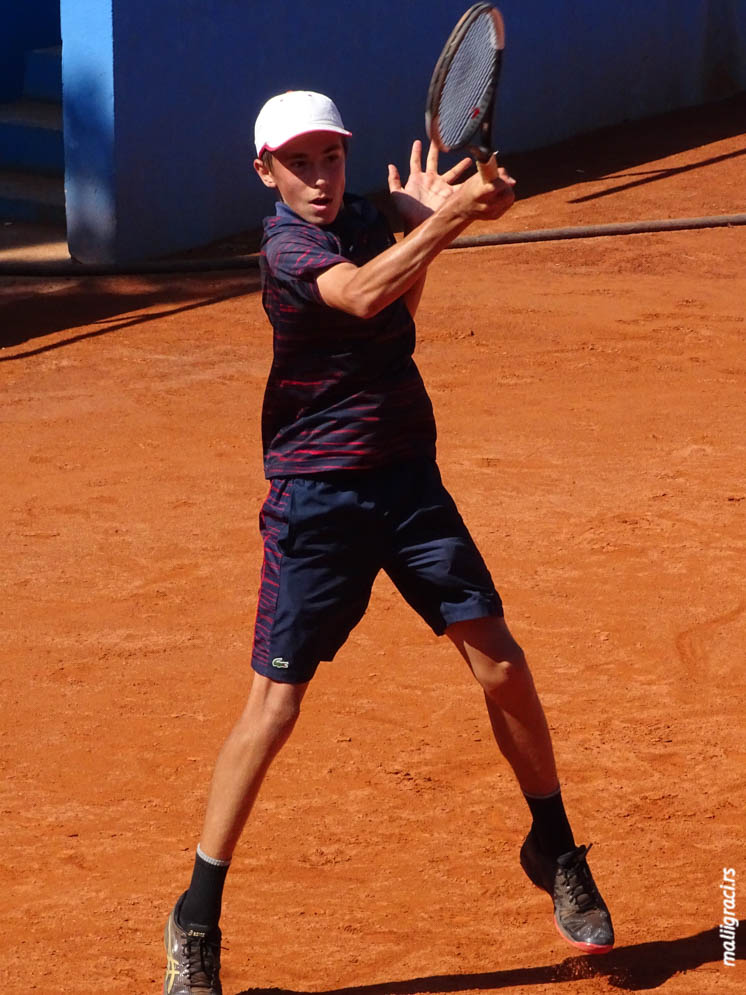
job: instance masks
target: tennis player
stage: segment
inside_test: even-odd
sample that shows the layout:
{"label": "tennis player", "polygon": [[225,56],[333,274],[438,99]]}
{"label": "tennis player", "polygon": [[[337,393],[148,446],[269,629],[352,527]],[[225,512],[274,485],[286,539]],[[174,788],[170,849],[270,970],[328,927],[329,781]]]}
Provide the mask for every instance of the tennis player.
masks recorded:
{"label": "tennis player", "polygon": [[292,732],[305,693],[320,662],[332,660],[366,610],[375,576],[384,569],[406,600],[438,636],[447,635],[481,686],[497,745],[514,772],[532,821],[519,858],[530,880],[552,896],[556,924],[565,939],[585,952],[604,952],[614,944],[611,919],[588,868],[586,846],[577,846],[563,805],[548,726],[523,652],[510,632],[490,573],[443,483],[436,462],[436,433],[432,407],[414,360],[416,312],[429,263],[473,221],[499,219],[514,203],[513,181],[501,168],[493,181],[467,174],[469,158],[439,175],[437,151],[431,147],[423,171],[421,143],[414,143],[406,186],[394,166],[389,166],[388,186],[404,226],[404,237],[397,243],[382,215],[369,202],[344,191],[349,134],[333,101],[317,92],[291,91],[268,100],[255,122],[256,174],[278,197],[275,214],[265,220],[261,256],[263,303],[274,332],[274,354],[262,410],[264,469],[271,486],[260,515],[264,554],[252,659],[254,674],[247,702],[217,759],[190,884],[169,915],[165,935],[168,963],[164,986],[165,995],[220,994],[221,895],[233,853],[270,764]]}

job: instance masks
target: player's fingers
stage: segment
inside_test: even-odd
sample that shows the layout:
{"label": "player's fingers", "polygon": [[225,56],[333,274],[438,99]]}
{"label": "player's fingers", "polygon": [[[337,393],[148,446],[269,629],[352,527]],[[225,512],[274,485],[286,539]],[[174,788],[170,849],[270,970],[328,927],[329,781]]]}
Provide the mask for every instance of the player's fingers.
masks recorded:
{"label": "player's fingers", "polygon": [[443,174],[443,178],[447,183],[451,184],[458,180],[473,164],[471,157],[466,157]]}
{"label": "player's fingers", "polygon": [[415,174],[420,174],[422,171],[422,142],[418,139],[413,142],[410,158],[410,175]]}
{"label": "player's fingers", "polygon": [[431,142],[428,151],[426,163],[426,171],[429,173],[433,173],[437,174],[438,168],[439,151],[434,142]]}
{"label": "player's fingers", "polygon": [[400,191],[403,189],[399,172],[397,168],[394,164],[388,164],[388,186],[391,193]]}
{"label": "player's fingers", "polygon": [[502,167],[498,167],[498,177],[504,182],[512,186],[516,185],[516,180],[509,175],[506,170]]}

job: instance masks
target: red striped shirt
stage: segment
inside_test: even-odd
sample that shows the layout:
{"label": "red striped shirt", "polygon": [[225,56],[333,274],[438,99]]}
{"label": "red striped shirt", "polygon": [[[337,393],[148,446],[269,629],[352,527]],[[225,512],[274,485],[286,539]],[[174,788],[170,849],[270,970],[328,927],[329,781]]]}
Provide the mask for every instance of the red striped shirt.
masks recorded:
{"label": "red striped shirt", "polygon": [[277,204],[277,214],[265,220],[260,259],[264,307],[273,328],[273,361],[265,392],[262,421],[265,475],[269,478],[303,475],[339,469],[369,469],[414,458],[435,458],[436,432],[432,406],[413,358],[416,340],[414,321],[401,298],[370,319],[362,319],[324,305],[315,282],[319,275],[337,263],[349,261],[361,266],[395,242],[385,218],[368,201],[346,194],[344,206],[333,225],[321,227],[302,220],[283,204]]}

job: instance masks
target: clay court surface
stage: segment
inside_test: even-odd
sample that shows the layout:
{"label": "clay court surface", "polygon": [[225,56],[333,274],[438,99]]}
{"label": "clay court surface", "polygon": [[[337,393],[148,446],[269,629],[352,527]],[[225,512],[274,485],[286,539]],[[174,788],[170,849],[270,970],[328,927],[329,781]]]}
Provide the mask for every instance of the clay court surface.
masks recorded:
{"label": "clay court surface", "polygon": [[[446,251],[433,266],[418,318],[418,360],[437,411],[441,470],[495,576],[511,626],[526,650],[553,729],[566,802],[579,842],[595,842],[589,862],[614,914],[618,947],[605,958],[577,956],[553,930],[549,899],[526,881],[517,860],[529,813],[492,741],[480,692],[448,641],[436,639],[382,576],[367,615],[334,663],[322,665],[292,740],[273,767],[228,878],[224,910],[226,995],[392,995],[502,993],[593,995],[620,990],[686,995],[743,992],[746,929],[741,925],[735,968],[722,960],[723,867],[736,869],[736,915],[746,915],[743,812],[746,609],[746,227]],[[158,992],[163,976],[162,928],[172,902],[188,883],[213,758],[245,699],[261,554],[256,518],[267,488],[260,461],[259,410],[272,347],[254,270],[204,275],[0,280],[4,349],[0,352],[2,467],[0,831],[4,993]],[[675,117],[507,163],[524,182],[521,198],[496,231],[743,212],[743,102],[722,112]]]}

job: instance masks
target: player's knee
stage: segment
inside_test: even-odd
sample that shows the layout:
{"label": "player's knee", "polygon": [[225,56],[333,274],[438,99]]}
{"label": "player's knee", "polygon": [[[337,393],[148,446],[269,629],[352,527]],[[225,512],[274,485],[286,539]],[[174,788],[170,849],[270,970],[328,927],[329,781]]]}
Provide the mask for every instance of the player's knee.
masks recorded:
{"label": "player's knee", "polygon": [[515,644],[502,653],[494,654],[491,658],[481,660],[479,667],[474,669],[475,676],[486,694],[497,700],[521,694],[524,689],[528,689],[532,683],[530,672],[524,653],[519,645]]}
{"label": "player's knee", "polygon": [[276,685],[274,693],[270,694],[264,701],[261,716],[261,721],[268,735],[275,740],[284,741],[289,737],[299,718],[303,693],[297,686],[289,685]]}
{"label": "player's knee", "polygon": [[300,714],[301,704],[307,685],[296,685],[273,683],[257,676],[254,683],[247,705],[240,721],[248,736],[253,737],[258,733],[270,740],[283,740],[289,736],[297,721]]}
{"label": "player's knee", "polygon": [[262,716],[263,724],[267,727],[272,729],[278,734],[289,734],[295,725],[300,714],[300,701],[294,697],[287,697],[282,699],[268,701],[265,705]]}
{"label": "player's knee", "polygon": [[483,618],[454,624],[447,629],[447,633],[462,654],[485,693],[494,698],[505,696],[514,697],[533,684],[524,653],[501,617],[488,616]]}

